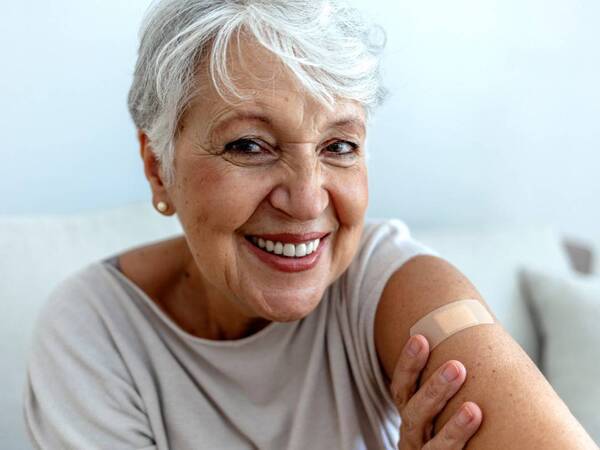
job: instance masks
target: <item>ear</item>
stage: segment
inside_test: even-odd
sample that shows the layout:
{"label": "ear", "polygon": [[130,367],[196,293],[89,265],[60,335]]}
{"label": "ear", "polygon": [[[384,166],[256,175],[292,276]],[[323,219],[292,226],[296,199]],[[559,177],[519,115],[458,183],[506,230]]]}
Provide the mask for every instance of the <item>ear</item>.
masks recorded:
{"label": "ear", "polygon": [[143,161],[145,175],[150,184],[153,198],[153,203],[155,206],[161,201],[165,202],[169,206],[168,210],[163,214],[170,215],[175,214],[175,209],[174,204],[169,195],[162,178],[160,163],[155,154],[151,146],[149,138],[143,130],[138,130],[137,134],[140,147],[140,155]]}

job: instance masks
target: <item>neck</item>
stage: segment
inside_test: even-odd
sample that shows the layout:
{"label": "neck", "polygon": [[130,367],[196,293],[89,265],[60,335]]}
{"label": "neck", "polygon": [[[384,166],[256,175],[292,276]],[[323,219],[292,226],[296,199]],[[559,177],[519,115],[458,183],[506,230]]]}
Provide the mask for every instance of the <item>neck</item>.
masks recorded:
{"label": "neck", "polygon": [[268,325],[270,321],[261,317],[253,317],[243,310],[231,299],[225,296],[220,292],[205,279],[196,264],[186,243],[182,249],[185,253],[181,261],[186,261],[178,268],[176,278],[169,293],[161,303],[178,325],[187,332],[198,337],[213,340],[236,340],[250,336],[258,332]]}

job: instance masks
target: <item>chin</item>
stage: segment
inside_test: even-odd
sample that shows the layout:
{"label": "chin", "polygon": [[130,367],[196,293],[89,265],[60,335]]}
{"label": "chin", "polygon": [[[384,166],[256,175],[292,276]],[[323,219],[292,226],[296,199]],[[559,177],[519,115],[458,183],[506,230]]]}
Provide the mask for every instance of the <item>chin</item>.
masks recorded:
{"label": "chin", "polygon": [[315,310],[322,300],[325,289],[317,290],[312,288],[310,293],[306,293],[306,289],[291,293],[282,294],[280,291],[278,294],[265,292],[262,297],[256,304],[256,309],[260,316],[271,321],[282,322],[290,322],[302,319]]}

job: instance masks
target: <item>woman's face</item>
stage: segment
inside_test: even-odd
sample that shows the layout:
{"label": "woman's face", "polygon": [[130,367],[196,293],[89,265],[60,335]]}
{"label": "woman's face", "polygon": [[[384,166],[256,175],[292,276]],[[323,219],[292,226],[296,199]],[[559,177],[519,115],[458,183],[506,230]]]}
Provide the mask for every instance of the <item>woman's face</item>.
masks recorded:
{"label": "woman's face", "polygon": [[204,289],[229,302],[233,309],[250,318],[258,317],[276,321],[297,320],[309,314],[318,304],[326,288],[348,267],[358,247],[368,200],[367,173],[364,156],[365,120],[363,108],[355,102],[340,101],[331,112],[308,96],[270,53],[259,47],[245,44],[241,51],[245,65],[232,58],[229,67],[241,93],[251,95],[251,100],[225,102],[210,85],[189,108],[182,120],[175,152],[176,183],[167,190],[167,200],[176,211],[185,233],[188,246]]}

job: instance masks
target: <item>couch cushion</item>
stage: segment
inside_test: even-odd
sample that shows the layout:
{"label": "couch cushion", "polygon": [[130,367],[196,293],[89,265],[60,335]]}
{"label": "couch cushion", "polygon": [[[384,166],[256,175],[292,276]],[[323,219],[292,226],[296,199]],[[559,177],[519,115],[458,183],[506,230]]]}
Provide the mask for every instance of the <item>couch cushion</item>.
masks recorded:
{"label": "couch cushion", "polygon": [[492,309],[498,319],[504,327],[528,354],[535,363],[539,364],[538,338],[526,303],[520,287],[517,274],[520,267],[531,266],[566,274],[571,272],[568,258],[562,247],[560,234],[551,226],[491,226],[479,228],[433,229],[412,229],[413,237],[430,247],[455,266],[472,282]]}
{"label": "couch cushion", "polygon": [[162,239],[181,232],[180,224],[175,217],[165,217],[156,212],[150,203],[135,204],[103,212],[63,216],[0,217],[0,271],[3,280],[0,284],[0,297],[4,306],[0,327],[0,352],[8,363],[0,373],[0,384],[4,387],[0,393],[0,404],[4,405],[0,413],[0,435],[2,439],[2,448],[21,449],[31,448],[26,439],[21,412],[21,397],[24,385],[26,355],[32,330],[38,312],[54,286],[72,273],[91,262],[133,246],[150,241]]}

